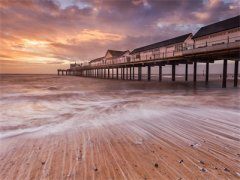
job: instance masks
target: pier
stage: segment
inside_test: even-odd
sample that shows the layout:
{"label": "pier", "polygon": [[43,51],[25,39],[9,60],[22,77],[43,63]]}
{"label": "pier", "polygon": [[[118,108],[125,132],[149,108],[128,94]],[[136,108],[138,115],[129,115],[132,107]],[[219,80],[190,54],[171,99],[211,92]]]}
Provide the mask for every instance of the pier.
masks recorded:
{"label": "pier", "polygon": [[[182,56],[175,56],[163,58],[148,59],[144,60],[122,63],[104,65],[90,66],[85,66],[72,69],[63,70],[61,69],[58,70],[58,75],[72,75],[86,77],[103,78],[107,79],[126,80],[135,80],[142,81],[142,68],[147,66],[147,80],[151,81],[152,66],[158,66],[159,72],[159,82],[163,81],[162,80],[162,68],[168,65],[172,66],[172,81],[176,81],[176,69],[179,64],[185,64],[185,81],[188,81],[189,74],[188,65],[193,63],[193,82],[196,83],[197,81],[197,67],[198,63],[206,63],[205,74],[205,82],[208,83],[209,81],[209,64],[219,60],[223,59],[222,76],[222,87],[226,89],[227,83],[227,66],[229,61],[234,61],[234,87],[238,87],[238,72],[239,62],[240,42],[230,42],[227,44],[214,46],[214,48],[210,47],[199,48],[188,50],[182,51]],[[137,80],[136,78],[135,69],[138,69],[137,74]]]}
{"label": "pier", "polygon": [[176,82],[176,70],[180,64],[185,64],[185,81],[188,81],[189,73],[189,64],[193,65],[193,83],[197,82],[198,63],[205,63],[205,81],[207,85],[209,82],[209,68],[210,63],[215,63],[216,61],[223,60],[222,75],[221,74],[222,82],[222,88],[227,88],[227,66],[230,61],[234,62],[234,87],[238,87],[238,72],[240,56],[240,30],[239,23],[240,15],[232,18],[219,22],[200,28],[198,32],[194,35],[190,33],[160,42],[137,48],[132,51],[126,51],[108,50],[103,58],[102,57],[92,60],[86,64],[81,66],[75,66],[71,65],[71,68],[66,70],[58,69],[58,75],[73,75],[77,76],[98,78],[122,80],[136,80],[140,81],[143,80],[142,73],[142,68],[147,66],[147,82],[152,80],[152,68],[158,66],[158,79],[160,83],[162,80],[162,74],[164,66],[171,66],[171,80]]}

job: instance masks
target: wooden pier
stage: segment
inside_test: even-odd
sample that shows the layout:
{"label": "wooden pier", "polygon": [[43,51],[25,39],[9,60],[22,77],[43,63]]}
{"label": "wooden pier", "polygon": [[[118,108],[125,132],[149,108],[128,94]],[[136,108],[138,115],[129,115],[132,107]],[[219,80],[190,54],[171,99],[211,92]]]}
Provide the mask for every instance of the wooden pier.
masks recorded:
{"label": "wooden pier", "polygon": [[[197,82],[197,74],[198,63],[206,63],[205,76],[206,85],[209,81],[209,64],[223,59],[222,76],[222,87],[227,88],[227,66],[229,61],[234,61],[234,87],[237,87],[238,83],[238,69],[240,57],[240,28],[239,23],[240,15],[232,18],[222,21],[200,28],[198,32],[194,36],[190,33],[170,39],[160,42],[134,49],[132,52],[128,51],[124,51],[108,50],[104,57],[97,58],[82,66],[71,66],[71,68],[66,70],[58,69],[58,75],[73,75],[85,77],[103,78],[107,79],[136,80],[140,81],[143,79],[142,74],[142,68],[147,66],[147,80],[152,81],[152,67],[158,66],[159,72],[158,77],[160,83],[162,80],[162,70],[164,66],[170,65],[172,70],[171,75],[172,81],[176,81],[176,70],[179,64],[185,64],[185,81],[188,81],[189,73],[188,67],[191,63],[193,66],[193,83]],[[136,68],[138,69],[136,79],[135,72]]]}
{"label": "wooden pier", "polygon": [[[238,69],[240,57],[240,42],[234,42],[230,46],[226,46],[222,48],[214,47],[214,50],[209,50],[208,47],[204,48],[201,48],[201,51],[187,50],[182,53],[184,55],[175,57],[159,59],[158,58],[149,60],[138,61],[123,63],[113,64],[94,66],[85,66],[74,69],[68,69],[66,70],[58,69],[58,75],[72,75],[86,77],[102,78],[106,79],[127,80],[136,80],[141,81],[142,79],[142,68],[147,66],[147,80],[151,82],[152,67],[158,66],[159,72],[159,82],[163,81],[162,80],[162,68],[167,65],[172,66],[172,81],[176,81],[176,69],[179,64],[185,64],[185,81],[188,81],[189,74],[188,67],[189,64],[193,64],[193,82],[196,83],[197,81],[197,67],[198,63],[206,63],[205,78],[205,82],[208,83],[209,81],[209,63],[213,63],[216,61],[223,59],[222,84],[222,88],[226,88],[227,82],[227,69],[228,61],[234,61],[234,87],[237,87],[238,83]],[[136,67],[138,70],[137,79],[135,79],[135,71]]]}

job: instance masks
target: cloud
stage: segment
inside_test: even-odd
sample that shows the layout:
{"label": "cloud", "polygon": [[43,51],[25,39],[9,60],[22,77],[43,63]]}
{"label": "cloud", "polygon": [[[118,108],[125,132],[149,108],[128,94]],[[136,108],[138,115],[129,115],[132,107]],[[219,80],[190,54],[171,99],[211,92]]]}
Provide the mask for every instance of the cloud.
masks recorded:
{"label": "cloud", "polygon": [[24,68],[16,68],[16,63],[9,63],[7,68],[5,60],[15,62],[21,62],[21,67],[25,66],[29,68],[34,66],[34,73],[37,67],[34,63],[38,63],[38,68],[45,72],[46,64],[53,66],[57,69],[59,64],[65,66],[67,63],[75,61],[86,61],[104,55],[107,49],[117,49],[121,50],[132,49],[140,46],[174,37],[175,36],[190,32],[194,32],[201,26],[234,16],[238,14],[239,5],[237,0],[170,0],[163,0],[159,1],[153,0],[111,1],[91,0],[43,0],[11,1],[4,0],[0,2],[1,27],[0,60],[4,60],[5,66],[1,71],[20,71]]}

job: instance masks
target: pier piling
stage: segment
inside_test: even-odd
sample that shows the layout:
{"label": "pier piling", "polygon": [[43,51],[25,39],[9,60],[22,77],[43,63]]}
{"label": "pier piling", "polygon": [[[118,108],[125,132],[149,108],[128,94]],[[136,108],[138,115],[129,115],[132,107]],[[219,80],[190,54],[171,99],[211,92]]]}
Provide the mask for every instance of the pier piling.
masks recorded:
{"label": "pier piling", "polygon": [[206,75],[205,79],[206,85],[208,83],[209,79],[209,61],[207,61],[206,64]]}
{"label": "pier piling", "polygon": [[151,67],[152,66],[148,65],[148,81],[151,81]]}
{"label": "pier piling", "polygon": [[193,70],[193,80],[195,84],[197,80],[197,61],[194,61],[193,67],[194,65]]}
{"label": "pier piling", "polygon": [[138,66],[138,81],[141,81],[142,77],[142,66]]}
{"label": "pier piling", "polygon": [[175,81],[175,68],[176,70],[175,66],[176,66],[174,62],[172,65],[172,81]]}
{"label": "pier piling", "polygon": [[117,66],[116,71],[116,79],[119,79],[118,68]]}
{"label": "pier piling", "polygon": [[130,80],[132,80],[132,67],[130,67]]}
{"label": "pier piling", "polygon": [[132,78],[134,81],[135,77],[134,71],[135,67],[133,65],[133,72],[132,76],[133,76]]}
{"label": "pier piling", "polygon": [[188,81],[188,61],[185,66],[185,81]]}
{"label": "pier piling", "polygon": [[234,87],[237,87],[238,83],[238,72],[239,60],[235,60],[234,74]]}
{"label": "pier piling", "polygon": [[223,64],[223,75],[222,84],[222,88],[226,88],[227,72],[227,61],[228,60],[224,59]]}
{"label": "pier piling", "polygon": [[163,81],[162,80],[162,65],[160,63],[159,68],[159,82]]}

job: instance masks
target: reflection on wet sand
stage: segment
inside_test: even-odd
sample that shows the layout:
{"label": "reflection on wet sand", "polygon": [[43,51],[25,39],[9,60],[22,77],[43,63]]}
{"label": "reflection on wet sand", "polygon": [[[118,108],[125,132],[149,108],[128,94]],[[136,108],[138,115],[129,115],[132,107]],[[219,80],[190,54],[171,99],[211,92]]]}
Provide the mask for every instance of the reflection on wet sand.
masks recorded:
{"label": "reflection on wet sand", "polygon": [[239,89],[224,89],[212,87],[189,88],[189,84],[183,84],[136,82],[126,82],[73,77],[39,76],[7,76],[2,77],[0,106],[1,110],[0,131],[0,157],[1,161],[0,168],[0,179],[126,179],[225,179],[240,179],[240,127],[239,123],[240,113]]}

